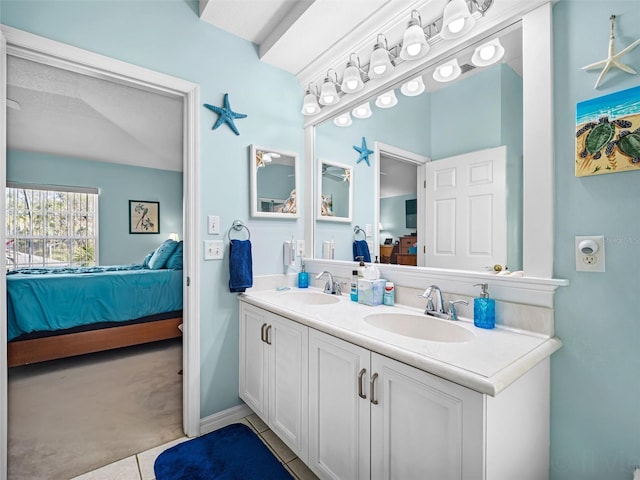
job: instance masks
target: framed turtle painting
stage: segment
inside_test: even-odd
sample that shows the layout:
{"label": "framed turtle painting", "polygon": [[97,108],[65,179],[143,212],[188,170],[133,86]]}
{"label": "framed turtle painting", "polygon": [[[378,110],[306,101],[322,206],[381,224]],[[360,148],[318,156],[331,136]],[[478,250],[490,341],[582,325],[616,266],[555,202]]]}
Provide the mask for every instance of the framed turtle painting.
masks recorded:
{"label": "framed turtle painting", "polygon": [[632,88],[578,103],[576,109],[576,146],[575,175],[579,177],[636,170],[640,170],[640,86]]}

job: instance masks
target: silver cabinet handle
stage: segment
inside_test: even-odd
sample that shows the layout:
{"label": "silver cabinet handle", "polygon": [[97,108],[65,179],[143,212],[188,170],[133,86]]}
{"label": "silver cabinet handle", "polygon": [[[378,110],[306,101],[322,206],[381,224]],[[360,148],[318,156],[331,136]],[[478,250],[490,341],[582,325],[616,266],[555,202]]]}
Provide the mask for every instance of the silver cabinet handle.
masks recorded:
{"label": "silver cabinet handle", "polygon": [[358,376],[358,394],[360,398],[365,399],[367,398],[365,393],[364,395],[363,390],[363,378],[366,373],[366,369],[362,368],[359,373]]}
{"label": "silver cabinet handle", "polygon": [[261,341],[265,342],[266,344],[265,329],[268,326],[266,325],[268,324],[264,323],[261,328]]}
{"label": "silver cabinet handle", "polygon": [[272,327],[272,325],[268,325],[265,332],[265,340],[268,345],[270,345],[272,344],[270,336],[270,332]]}
{"label": "silver cabinet handle", "polygon": [[378,377],[378,373],[374,373],[371,378],[370,385],[370,390],[371,398],[370,400],[373,405],[378,405],[378,401],[375,398],[375,381],[376,381]]}

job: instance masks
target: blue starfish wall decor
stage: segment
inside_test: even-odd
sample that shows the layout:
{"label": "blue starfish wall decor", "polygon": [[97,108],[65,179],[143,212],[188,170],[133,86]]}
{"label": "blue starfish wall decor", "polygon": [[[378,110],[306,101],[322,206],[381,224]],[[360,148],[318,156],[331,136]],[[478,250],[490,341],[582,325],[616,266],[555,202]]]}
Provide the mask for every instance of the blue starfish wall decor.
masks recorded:
{"label": "blue starfish wall decor", "polygon": [[224,98],[224,106],[222,107],[213,106],[209,104],[204,104],[205,107],[219,115],[218,119],[212,128],[214,130],[221,126],[223,123],[227,123],[230,128],[236,135],[240,135],[240,134],[236,126],[235,127],[234,119],[240,119],[248,116],[245,114],[237,113],[231,110],[231,109],[228,97],[228,93],[225,93]]}
{"label": "blue starfish wall decor", "polygon": [[369,155],[374,153],[374,151],[370,150],[367,146],[365,137],[362,137],[362,143],[361,147],[359,147],[354,145],[353,147],[359,154],[359,156],[356,163],[360,163],[363,159],[367,164],[369,167],[370,165],[369,158]]}

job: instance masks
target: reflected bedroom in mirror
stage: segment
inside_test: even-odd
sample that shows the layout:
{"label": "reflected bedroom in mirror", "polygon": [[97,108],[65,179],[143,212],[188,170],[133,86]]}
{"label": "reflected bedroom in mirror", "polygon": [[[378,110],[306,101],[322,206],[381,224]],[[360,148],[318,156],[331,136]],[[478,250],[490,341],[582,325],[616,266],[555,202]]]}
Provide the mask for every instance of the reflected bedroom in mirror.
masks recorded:
{"label": "reflected bedroom in mirror", "polygon": [[299,176],[298,157],[297,153],[289,152],[252,145],[250,145],[250,168],[251,216],[265,218],[299,218],[299,211],[296,193],[299,189]]}

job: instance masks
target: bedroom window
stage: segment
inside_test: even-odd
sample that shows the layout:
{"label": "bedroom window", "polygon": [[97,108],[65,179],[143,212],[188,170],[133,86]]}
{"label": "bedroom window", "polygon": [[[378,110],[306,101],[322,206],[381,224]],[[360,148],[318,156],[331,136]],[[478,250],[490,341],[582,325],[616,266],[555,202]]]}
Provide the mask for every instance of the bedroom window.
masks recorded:
{"label": "bedroom window", "polygon": [[97,264],[98,230],[98,189],[86,188],[22,185],[8,183],[6,191],[6,258],[8,270],[27,267],[62,266],[92,266]]}

